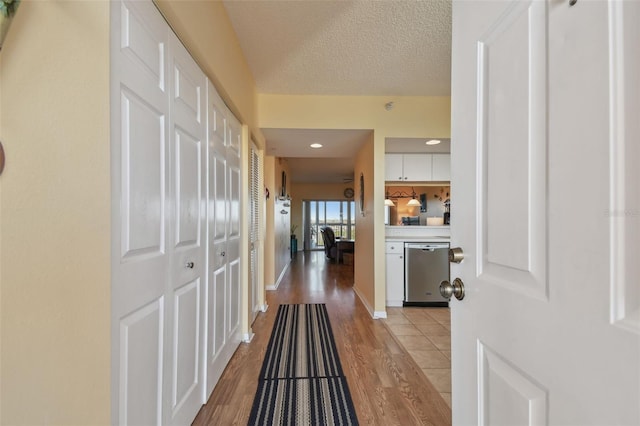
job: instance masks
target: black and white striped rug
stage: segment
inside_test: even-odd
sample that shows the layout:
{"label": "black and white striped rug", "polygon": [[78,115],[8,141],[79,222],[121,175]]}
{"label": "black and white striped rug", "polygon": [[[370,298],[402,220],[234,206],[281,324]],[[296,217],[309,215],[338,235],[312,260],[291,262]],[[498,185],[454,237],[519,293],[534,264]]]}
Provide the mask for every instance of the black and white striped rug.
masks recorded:
{"label": "black and white striped rug", "polygon": [[338,355],[325,304],[294,304],[290,305],[280,305],[259,378],[259,382],[248,425],[358,425],[353,403]]}

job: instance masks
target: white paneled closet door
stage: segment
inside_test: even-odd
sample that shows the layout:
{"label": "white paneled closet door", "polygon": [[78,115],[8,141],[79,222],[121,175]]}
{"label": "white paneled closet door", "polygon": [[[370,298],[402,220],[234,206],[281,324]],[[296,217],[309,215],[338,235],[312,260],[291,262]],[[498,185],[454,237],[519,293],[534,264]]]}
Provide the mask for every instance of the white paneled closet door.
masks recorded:
{"label": "white paneled closet door", "polygon": [[187,424],[192,421],[202,405],[200,359],[203,342],[204,290],[206,279],[205,189],[206,93],[206,77],[173,32],[169,32],[170,71],[169,80],[171,86],[170,123],[171,180],[170,191],[173,206],[170,223],[172,240],[171,277],[167,293],[171,298],[168,304],[166,339],[168,346],[165,373],[168,388],[165,389],[170,420],[171,424]]}
{"label": "white paneled closet door", "polygon": [[207,103],[208,123],[208,263],[207,310],[206,355],[207,367],[205,400],[210,395],[221,374],[222,361],[221,353],[226,343],[225,326],[225,302],[227,273],[227,223],[228,213],[226,184],[227,180],[227,167],[225,141],[225,120],[222,106],[222,100],[218,98],[214,88],[209,83]]}
{"label": "white paneled closet door", "polygon": [[206,274],[206,134],[207,115],[206,111],[207,79],[171,30],[151,1],[123,1],[111,3],[112,25],[111,62],[112,172],[112,423],[157,425],[190,424],[201,407],[204,384],[203,362]]}
{"label": "white paneled closet door", "polygon": [[162,17],[151,1],[125,1],[111,3],[112,23],[111,61],[112,65],[112,260],[112,414],[114,424],[190,424],[212,390],[241,340],[240,314],[241,310],[240,210],[242,128]]}
{"label": "white paneled closet door", "polygon": [[208,283],[206,293],[207,316],[206,325],[206,383],[204,399],[208,398],[227,364],[240,342],[239,315],[240,310],[239,251],[239,195],[233,193],[239,189],[239,159],[235,152],[240,152],[229,148],[232,133],[229,122],[230,112],[209,81],[207,103],[208,125],[208,149],[207,153],[208,171],[208,216],[207,224],[208,246]]}
{"label": "white paneled closet door", "polygon": [[240,201],[241,185],[240,154],[242,135],[240,122],[228,110],[227,117],[227,147],[229,219],[228,247],[229,276],[228,287],[228,321],[227,332],[230,338],[240,340],[240,310],[241,289],[240,266]]}
{"label": "white paneled closet door", "polygon": [[166,24],[151,2],[115,2],[111,4],[112,22],[112,86],[111,90],[112,144],[112,357],[112,423],[124,424],[163,425],[163,401],[164,397],[166,320],[168,300],[166,293],[171,275],[173,244],[166,225],[172,202],[169,195],[169,132],[168,34]]}

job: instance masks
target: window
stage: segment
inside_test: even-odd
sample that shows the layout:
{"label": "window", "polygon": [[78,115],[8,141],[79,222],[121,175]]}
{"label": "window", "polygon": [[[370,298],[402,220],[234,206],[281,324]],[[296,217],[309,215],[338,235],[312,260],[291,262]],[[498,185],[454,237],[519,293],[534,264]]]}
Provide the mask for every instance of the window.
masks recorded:
{"label": "window", "polygon": [[334,231],[336,237],[347,239],[355,239],[355,221],[356,213],[354,201],[309,200],[304,202],[304,215],[303,219],[304,227],[304,246],[306,250],[323,249],[323,242],[320,230],[325,226],[330,226]]}

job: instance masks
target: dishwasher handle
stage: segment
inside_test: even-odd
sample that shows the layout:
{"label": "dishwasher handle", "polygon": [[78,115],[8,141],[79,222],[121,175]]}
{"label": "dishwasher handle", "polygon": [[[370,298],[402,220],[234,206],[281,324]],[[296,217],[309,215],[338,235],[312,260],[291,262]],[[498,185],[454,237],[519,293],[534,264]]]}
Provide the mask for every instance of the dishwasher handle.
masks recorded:
{"label": "dishwasher handle", "polygon": [[438,243],[434,244],[426,243],[406,243],[405,245],[405,249],[419,250],[428,251],[434,251],[438,249],[444,249],[448,250],[450,245],[446,244]]}

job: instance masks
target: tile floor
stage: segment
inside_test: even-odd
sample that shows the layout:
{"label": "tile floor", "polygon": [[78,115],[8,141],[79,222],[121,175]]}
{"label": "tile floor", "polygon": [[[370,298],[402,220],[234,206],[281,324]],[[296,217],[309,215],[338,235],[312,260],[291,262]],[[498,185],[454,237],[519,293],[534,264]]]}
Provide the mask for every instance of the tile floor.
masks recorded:
{"label": "tile floor", "polygon": [[383,320],[386,325],[404,347],[424,373],[429,380],[440,393],[447,403],[451,406],[451,371],[450,360],[451,356],[450,343],[450,308],[400,307],[387,307],[388,318]]}

